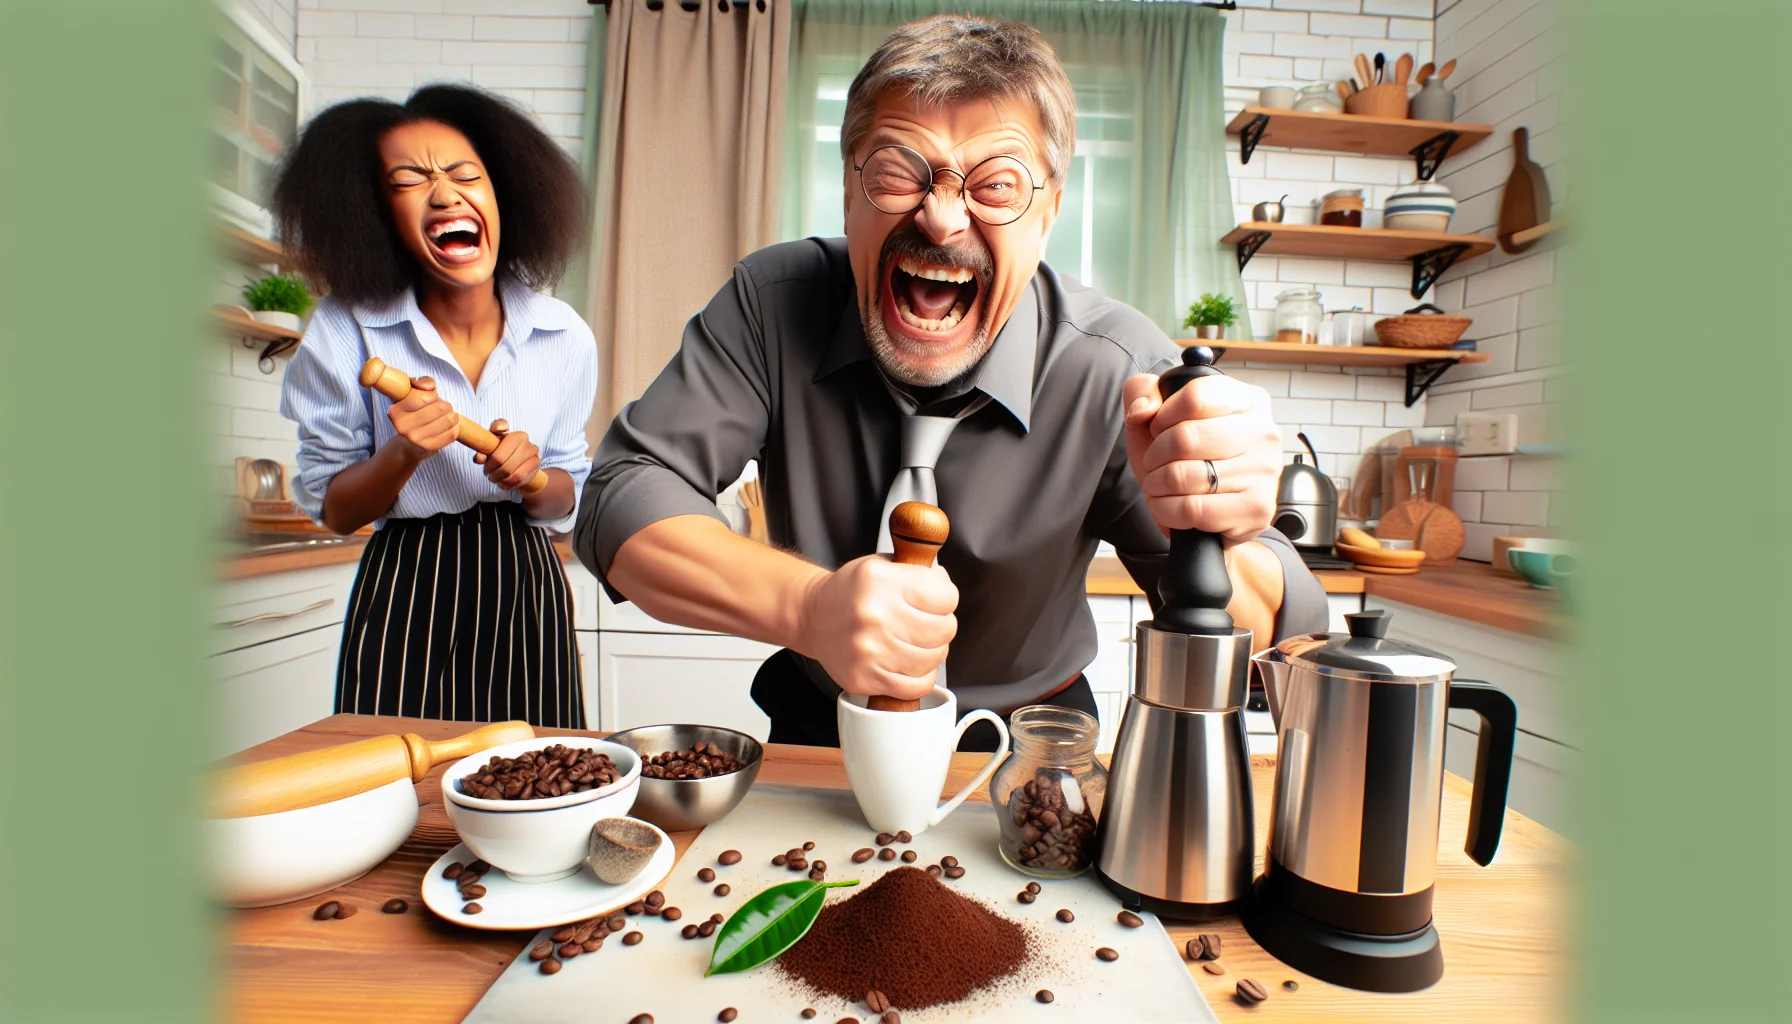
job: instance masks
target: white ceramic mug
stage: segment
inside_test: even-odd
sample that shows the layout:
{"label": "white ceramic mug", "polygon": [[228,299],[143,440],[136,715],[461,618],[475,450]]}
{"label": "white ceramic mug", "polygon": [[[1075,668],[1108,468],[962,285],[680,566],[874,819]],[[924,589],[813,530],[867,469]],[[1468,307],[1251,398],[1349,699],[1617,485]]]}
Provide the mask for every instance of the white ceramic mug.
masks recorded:
{"label": "white ceramic mug", "polygon": [[[843,761],[853,792],[869,826],[878,832],[918,834],[941,821],[986,782],[1009,751],[1009,737],[1003,718],[990,710],[979,709],[957,720],[955,695],[941,686],[922,698],[918,710],[903,712],[869,710],[864,696],[841,694],[836,707]],[[997,749],[967,785],[945,803],[937,802],[950,768],[951,756],[967,727],[981,719],[995,725],[1000,737]]]}

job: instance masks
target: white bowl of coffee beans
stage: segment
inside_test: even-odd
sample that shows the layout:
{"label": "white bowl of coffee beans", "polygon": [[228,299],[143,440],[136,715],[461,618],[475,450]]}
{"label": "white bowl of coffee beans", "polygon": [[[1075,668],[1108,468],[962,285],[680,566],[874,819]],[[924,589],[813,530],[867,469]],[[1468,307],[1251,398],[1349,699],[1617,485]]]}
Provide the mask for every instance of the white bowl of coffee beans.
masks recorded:
{"label": "white bowl of coffee beans", "polygon": [[521,883],[548,882],[574,874],[584,864],[592,826],[600,819],[627,816],[639,791],[641,760],[630,748],[593,737],[537,737],[491,748],[453,764],[441,779],[445,810],[464,843],[477,856]]}

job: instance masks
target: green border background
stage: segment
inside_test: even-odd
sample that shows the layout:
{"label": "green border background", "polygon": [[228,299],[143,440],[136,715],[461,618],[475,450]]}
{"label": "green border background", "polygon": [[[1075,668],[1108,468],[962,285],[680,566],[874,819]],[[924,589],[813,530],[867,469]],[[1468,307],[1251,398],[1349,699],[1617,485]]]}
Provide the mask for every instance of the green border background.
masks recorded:
{"label": "green border background", "polygon": [[[1573,520],[1586,556],[1573,596],[1583,622],[1569,684],[1589,742],[1575,809],[1585,837],[1577,870],[1575,1017],[1600,1021],[1783,1021],[1792,1002],[1787,938],[1788,672],[1774,640],[1787,632],[1785,486],[1788,278],[1787,111],[1792,111],[1792,5],[1772,0],[1569,0],[1573,231],[1561,258],[1575,376]],[[213,914],[203,903],[193,778],[206,750],[208,678],[201,652],[210,574],[201,359],[211,340],[202,316],[212,269],[202,192],[207,5],[201,0],[0,0],[0,413],[9,443],[0,448],[0,872],[0,1021],[192,1021],[214,1012]]]}

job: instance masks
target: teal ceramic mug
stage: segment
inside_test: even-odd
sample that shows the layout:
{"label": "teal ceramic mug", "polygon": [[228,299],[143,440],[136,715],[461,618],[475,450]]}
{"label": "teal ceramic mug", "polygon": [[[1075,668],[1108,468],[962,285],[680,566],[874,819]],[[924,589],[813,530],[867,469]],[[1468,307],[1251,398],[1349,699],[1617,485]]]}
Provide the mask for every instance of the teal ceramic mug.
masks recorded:
{"label": "teal ceramic mug", "polygon": [[1510,567],[1534,586],[1543,589],[1555,589],[1559,582],[1572,576],[1578,564],[1572,555],[1555,552],[1532,550],[1517,547],[1508,549],[1507,556]]}

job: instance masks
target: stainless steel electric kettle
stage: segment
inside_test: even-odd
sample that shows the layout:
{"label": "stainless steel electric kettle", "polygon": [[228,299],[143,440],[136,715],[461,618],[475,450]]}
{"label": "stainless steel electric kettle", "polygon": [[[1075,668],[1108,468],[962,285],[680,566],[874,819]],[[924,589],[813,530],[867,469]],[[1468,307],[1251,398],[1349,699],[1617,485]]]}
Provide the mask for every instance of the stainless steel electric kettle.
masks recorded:
{"label": "stainless steel electric kettle", "polygon": [[1457,665],[1439,653],[1386,637],[1389,615],[1375,611],[1347,615],[1349,634],[1312,633],[1291,637],[1254,657],[1277,729],[1278,755],[1265,868],[1243,917],[1246,929],[1266,951],[1289,965],[1328,982],[1370,991],[1397,992],[1424,989],[1442,976],[1443,959],[1431,913],[1443,783],[1446,719],[1449,709],[1473,710],[1481,719],[1467,843],[1468,855],[1483,866],[1491,862],[1499,844],[1516,736],[1516,706],[1507,694],[1484,683],[1451,679]]}

